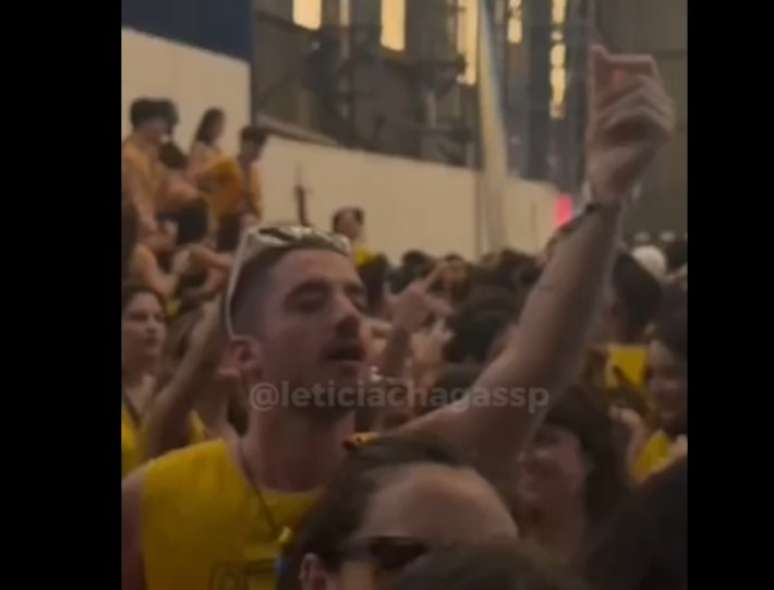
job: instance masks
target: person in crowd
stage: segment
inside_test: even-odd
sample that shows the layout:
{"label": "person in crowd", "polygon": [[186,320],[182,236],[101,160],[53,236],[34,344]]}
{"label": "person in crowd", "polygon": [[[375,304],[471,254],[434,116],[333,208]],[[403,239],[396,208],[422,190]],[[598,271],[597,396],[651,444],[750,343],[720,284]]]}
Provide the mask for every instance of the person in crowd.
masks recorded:
{"label": "person in crowd", "polygon": [[179,123],[179,113],[176,105],[172,100],[165,98],[157,99],[157,100],[166,122],[166,128],[165,135],[170,141],[173,139],[175,130]]}
{"label": "person in crowd", "polygon": [[461,303],[467,295],[470,284],[470,268],[467,262],[459,254],[449,254],[444,257],[445,266],[445,270],[441,278],[441,290],[445,299],[453,305],[457,305]]}
{"label": "person in crowd", "polygon": [[647,330],[655,318],[662,298],[662,287],[658,280],[631,255],[621,250],[616,259],[596,339],[589,349],[583,380],[590,387],[602,390],[609,403],[623,405],[641,412],[645,411],[649,403],[645,380],[647,349]]}
{"label": "person in crowd", "polygon": [[[293,528],[333,476],[347,453],[341,444],[355,433],[350,391],[369,379],[370,332],[365,321],[365,293],[351,260],[349,248],[341,239],[306,227],[266,227],[245,232],[226,296],[224,317],[229,337],[229,354],[253,402],[245,435],[233,446],[218,440],[176,451],[136,471],[122,485],[122,571],[124,589],[185,587],[191,589],[211,587],[213,580],[271,588],[275,574],[269,565],[277,554],[286,528]],[[627,198],[674,127],[674,112],[651,58],[611,56],[598,47],[593,51],[594,78],[587,161],[592,200],[590,209],[571,234],[559,244],[524,306],[519,325],[498,356],[483,372],[474,386],[484,394],[477,404],[453,404],[410,422],[395,433],[428,432],[440,437],[469,457],[483,474],[496,478],[511,469],[499,458],[518,455],[545,414],[520,405],[496,407],[491,396],[501,388],[540,387],[556,401],[574,379],[611,268]],[[634,126],[642,131],[635,136],[620,131]]]}
{"label": "person in crowd", "polygon": [[163,383],[162,358],[167,331],[163,300],[160,295],[144,286],[131,284],[124,287],[122,297],[122,474],[124,477],[148,460],[173,449],[205,440],[206,434],[203,424],[183,402],[198,395],[203,384],[209,383],[214,370],[211,358],[217,332],[214,317],[201,322],[188,352],[173,376]]}
{"label": "person in crowd", "polygon": [[393,590],[583,590],[588,587],[583,581],[535,548],[527,544],[510,541],[490,542],[474,544],[460,544],[430,550],[413,561],[404,570],[388,587]]}
{"label": "person in crowd", "polygon": [[286,550],[287,558],[283,559],[278,586],[280,590],[327,588],[362,590],[385,587],[406,566],[429,550],[453,543],[475,543],[495,539],[515,539],[518,531],[504,502],[493,487],[451,449],[433,437],[414,434],[401,436],[385,436],[354,447],[300,526],[292,546]]}
{"label": "person in crowd", "polygon": [[225,132],[225,114],[221,108],[209,108],[204,113],[195,132],[189,155],[189,172],[194,179],[201,170],[206,170],[210,163],[219,158],[222,153],[218,142]]}
{"label": "person in crowd", "polygon": [[629,431],[628,459],[633,477],[637,482],[641,482],[687,454],[687,301],[685,293],[676,288],[671,290],[665,298],[666,304],[660,313],[648,350],[647,367],[647,385],[655,404],[655,414],[647,419],[627,408],[611,408],[611,416],[625,425]]}
{"label": "person in crowd", "polygon": [[687,585],[687,457],[647,481],[637,492],[613,517],[588,552],[584,560],[586,579],[600,590],[684,590]]}
{"label": "person in crowd", "polygon": [[131,203],[125,202],[122,207],[122,281],[141,284],[162,296],[165,300],[174,296],[182,278],[188,267],[188,258],[184,256],[174,256],[170,272],[166,272],[159,263],[157,254],[171,254],[173,250],[172,238],[176,238],[176,231],[171,231],[165,236],[158,234],[147,235],[141,240],[139,236],[140,232],[136,210]]}
{"label": "person in crowd", "polygon": [[519,466],[510,497],[523,538],[530,539],[548,551],[557,559],[569,564],[576,564],[590,541],[613,511],[627,496],[629,488],[623,457],[615,443],[611,421],[603,409],[593,402],[599,398],[574,386],[549,413],[545,421],[538,430],[531,445],[519,459]]}
{"label": "person in crowd", "polygon": [[351,244],[355,265],[359,267],[364,264],[372,258],[373,254],[366,245],[364,228],[365,218],[364,211],[356,207],[348,207],[337,210],[334,214],[332,221],[332,231],[348,238]]}
{"label": "person in crowd", "polygon": [[261,192],[259,174],[257,165],[266,141],[266,133],[258,127],[247,126],[240,133],[240,152],[234,157],[224,156],[213,159],[208,165],[198,172],[196,178],[199,186],[205,190],[217,228],[217,251],[233,252],[236,248],[243,226],[257,224],[263,217]]}
{"label": "person in crowd", "polygon": [[379,254],[360,264],[357,269],[360,277],[365,287],[368,304],[368,316],[372,318],[382,319],[386,319],[388,315],[388,309],[386,293],[386,282],[387,276],[390,270],[389,262],[385,255]]}
{"label": "person in crowd", "polygon": [[159,232],[159,226],[156,220],[156,202],[166,173],[159,157],[159,151],[169,128],[168,114],[160,101],[147,98],[139,98],[132,102],[129,115],[132,128],[131,133],[122,146],[122,167],[123,191],[128,201],[134,205],[138,216],[139,229],[142,235]]}

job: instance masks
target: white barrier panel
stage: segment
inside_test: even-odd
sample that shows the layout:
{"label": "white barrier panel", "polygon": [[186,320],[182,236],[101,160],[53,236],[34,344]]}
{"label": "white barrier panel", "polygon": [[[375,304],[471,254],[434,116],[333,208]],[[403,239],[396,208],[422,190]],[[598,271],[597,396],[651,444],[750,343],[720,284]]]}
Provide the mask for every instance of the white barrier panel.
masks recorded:
{"label": "white barrier panel", "polygon": [[[332,215],[337,208],[357,205],[365,211],[368,244],[375,250],[386,253],[394,263],[408,248],[417,248],[438,256],[454,251],[470,259],[477,257],[475,208],[477,173],[467,169],[300,142],[272,136],[265,149],[260,165],[267,223],[296,220],[297,210],[294,189],[298,177],[307,191],[307,210],[310,223],[329,229]],[[553,230],[556,190],[549,185],[510,179],[505,196],[508,240],[511,246],[529,252],[535,252],[543,246]]]}
{"label": "white barrier panel", "polygon": [[126,136],[130,129],[128,117],[129,106],[134,99],[144,96],[169,98],[176,103],[180,116],[180,123],[176,131],[176,139],[182,148],[187,151],[199,120],[204,111],[210,107],[221,107],[226,115],[226,131],[221,143],[223,149],[231,153],[237,150],[239,129],[249,123],[250,70],[247,62],[212,52],[124,28],[122,32],[122,137]]}

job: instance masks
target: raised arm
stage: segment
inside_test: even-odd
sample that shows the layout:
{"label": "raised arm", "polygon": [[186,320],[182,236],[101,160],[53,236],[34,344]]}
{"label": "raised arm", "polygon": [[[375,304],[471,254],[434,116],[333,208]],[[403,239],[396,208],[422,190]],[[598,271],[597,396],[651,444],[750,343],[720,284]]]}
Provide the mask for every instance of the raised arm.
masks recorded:
{"label": "raised arm", "polygon": [[556,247],[539,281],[528,298],[517,329],[512,331],[504,350],[484,372],[467,398],[412,423],[408,427],[434,431],[471,452],[475,461],[497,460],[519,451],[544,416],[548,408],[575,378],[581,362],[585,345],[599,308],[618,239],[624,205],[658,150],[667,140],[672,130],[674,117],[672,103],[665,93],[653,59],[641,56],[610,56],[600,48],[594,48],[592,66],[594,74],[587,146],[587,176],[592,209]]}
{"label": "raised arm", "polygon": [[211,393],[209,388],[220,359],[219,355],[221,339],[218,321],[218,305],[214,303],[205,308],[205,314],[192,332],[189,348],[181,363],[171,380],[157,395],[149,411],[143,427],[143,433],[147,446],[147,459],[156,457],[168,451],[185,445],[188,441],[191,426],[190,416],[196,402],[201,396]]}

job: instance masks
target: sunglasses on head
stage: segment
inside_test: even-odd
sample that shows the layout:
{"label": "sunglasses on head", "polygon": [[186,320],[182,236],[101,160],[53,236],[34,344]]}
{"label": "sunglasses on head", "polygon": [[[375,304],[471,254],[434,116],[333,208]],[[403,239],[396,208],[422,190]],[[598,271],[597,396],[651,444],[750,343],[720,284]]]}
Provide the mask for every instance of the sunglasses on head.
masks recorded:
{"label": "sunglasses on head", "polygon": [[223,303],[224,307],[223,311],[227,333],[230,339],[235,336],[232,320],[232,302],[235,290],[242,270],[248,262],[266,250],[289,249],[298,243],[309,240],[321,243],[345,256],[351,256],[351,247],[348,239],[341,235],[323,231],[308,226],[292,225],[277,225],[273,226],[251,228],[243,234],[237,249],[232,270]]}
{"label": "sunglasses on head", "polygon": [[402,537],[381,536],[355,540],[346,544],[339,550],[338,554],[341,561],[366,561],[372,563],[380,570],[387,572],[399,570],[428,552],[429,548],[424,542],[414,538]]}

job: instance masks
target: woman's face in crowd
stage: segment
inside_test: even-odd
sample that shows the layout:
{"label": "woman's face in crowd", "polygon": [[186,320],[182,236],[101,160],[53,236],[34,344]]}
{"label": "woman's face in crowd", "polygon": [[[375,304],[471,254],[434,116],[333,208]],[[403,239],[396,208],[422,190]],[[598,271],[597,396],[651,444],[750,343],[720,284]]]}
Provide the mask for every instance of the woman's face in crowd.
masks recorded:
{"label": "woman's face in crowd", "polygon": [[[454,543],[475,543],[492,538],[517,538],[517,528],[504,503],[489,483],[472,470],[429,464],[417,464],[389,470],[377,478],[381,489],[372,498],[364,516],[362,526],[350,537],[348,544],[356,546],[374,538],[401,539],[402,543],[427,548]],[[302,574],[302,585],[305,590],[316,588],[331,590],[379,590],[388,586],[410,559],[388,569],[380,567],[377,558],[349,558],[345,556],[338,572],[324,574],[315,580]],[[420,553],[407,552],[415,558]]]}
{"label": "woman's face in crowd", "polygon": [[159,300],[153,295],[149,293],[138,293],[133,297],[124,310],[122,318],[122,351],[125,358],[141,359],[147,362],[158,361],[161,357],[166,335],[166,327],[164,313]]}
{"label": "woman's face in crowd", "polygon": [[660,426],[669,432],[679,433],[684,430],[687,413],[687,368],[686,363],[676,356],[661,342],[655,340],[650,343],[648,350],[648,389],[653,396],[658,407]]}
{"label": "woman's face in crowd", "polygon": [[574,433],[560,426],[545,424],[539,429],[531,446],[521,458],[521,467],[516,485],[516,501],[519,508],[525,510],[550,509],[560,503],[581,497],[585,494],[586,483],[589,467],[580,441]]}

